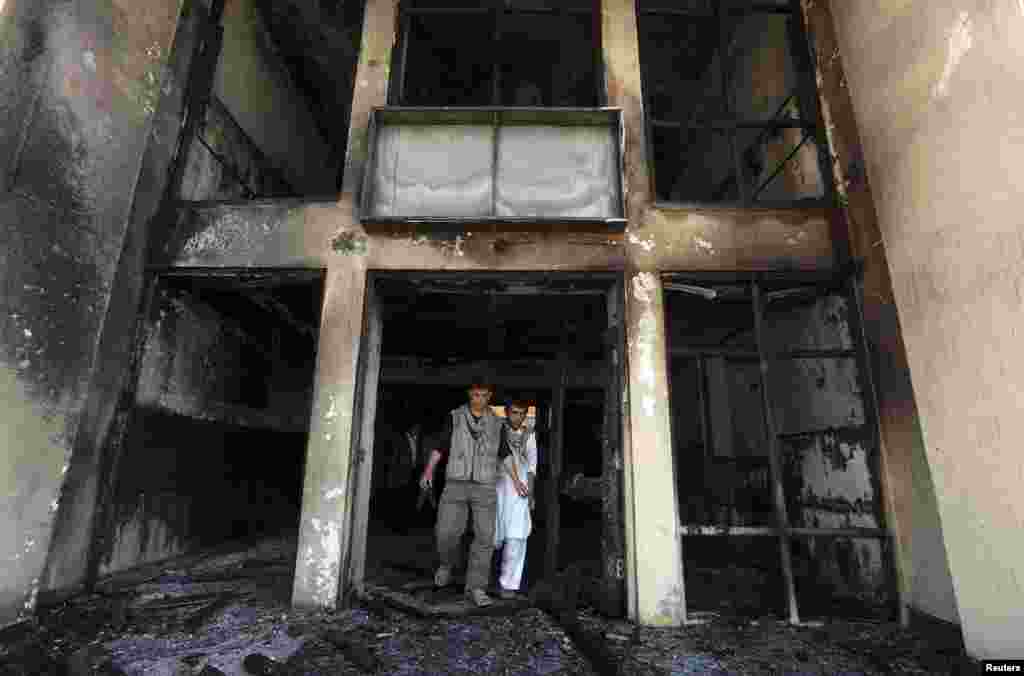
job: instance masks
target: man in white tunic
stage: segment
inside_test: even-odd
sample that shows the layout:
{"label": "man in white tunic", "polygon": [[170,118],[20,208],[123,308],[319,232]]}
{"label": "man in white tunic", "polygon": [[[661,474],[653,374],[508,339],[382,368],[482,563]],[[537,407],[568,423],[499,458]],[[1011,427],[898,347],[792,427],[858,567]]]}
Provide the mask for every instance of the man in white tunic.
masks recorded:
{"label": "man in white tunic", "polygon": [[513,599],[520,586],[526,555],[527,539],[532,529],[531,511],[534,503],[533,491],[538,461],[538,453],[534,430],[525,424],[529,406],[527,402],[515,400],[508,407],[508,421],[504,430],[503,449],[507,454],[504,458],[496,487],[497,495],[495,541],[495,548],[503,548],[499,581],[500,596],[505,599]]}

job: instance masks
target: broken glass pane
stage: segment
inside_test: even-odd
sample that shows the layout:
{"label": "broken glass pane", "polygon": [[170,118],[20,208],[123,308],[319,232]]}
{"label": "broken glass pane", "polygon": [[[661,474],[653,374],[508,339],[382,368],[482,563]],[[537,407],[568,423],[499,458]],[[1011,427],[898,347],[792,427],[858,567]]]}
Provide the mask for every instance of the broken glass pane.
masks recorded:
{"label": "broken glass pane", "polygon": [[777,289],[766,288],[763,295],[765,308],[763,324],[766,353],[800,350],[835,350],[852,349],[853,345],[849,320],[849,307],[845,298],[837,294],[823,295],[820,290],[813,286],[780,285]]}
{"label": "broken glass pane", "polygon": [[712,4],[712,0],[641,0],[640,4],[640,12],[646,12],[669,11],[675,13],[683,13],[701,15],[711,15],[714,11]]}
{"label": "broken glass pane", "polygon": [[[770,498],[768,464],[763,451],[763,423],[760,404],[745,408],[743,402],[750,398],[736,391],[735,383],[742,383],[744,377],[759,378],[756,362],[743,362],[712,357],[676,358],[671,359],[670,383],[674,460],[682,523],[699,527],[718,527],[728,525],[734,527],[766,526],[774,523],[773,508]],[[737,365],[742,374],[737,378],[734,372]]]}
{"label": "broken glass pane", "polygon": [[862,621],[895,621],[896,600],[891,582],[892,543],[889,539],[871,538],[835,538],[817,537],[793,539],[790,544],[796,594],[801,616],[809,618],[834,617],[857,618]]}
{"label": "broken glass pane", "polygon": [[764,423],[760,367],[758,361],[729,359],[722,357],[707,357],[705,362],[712,451],[715,458],[758,457],[767,457],[768,451]]}
{"label": "broken glass pane", "polygon": [[394,125],[379,128],[373,179],[373,217],[465,217],[488,216],[492,209],[493,127],[480,125]]}
{"label": "broken glass pane", "polygon": [[614,140],[607,127],[515,125],[501,128],[498,137],[498,182],[496,199],[497,217],[584,217],[613,218],[622,215],[617,196],[618,167]]}
{"label": "broken glass pane", "polygon": [[865,425],[864,403],[859,381],[856,359],[850,358],[800,358],[769,361],[770,396],[775,414],[776,432],[781,435],[795,435]]}
{"label": "broken glass pane", "polygon": [[820,169],[818,146],[811,131],[799,128],[783,128],[739,129],[737,135],[744,178],[750,200],[757,202],[786,201],[823,198],[825,191]]}
{"label": "broken glass pane", "polygon": [[677,128],[656,126],[653,131],[653,149],[659,199],[677,202],[735,201],[740,198],[733,168],[730,132],[721,129],[705,128],[689,128],[681,130]]}
{"label": "broken glass pane", "polygon": [[584,14],[510,14],[503,17],[501,23],[501,45],[493,54],[500,60],[501,104],[509,106],[591,107],[597,104],[597,81],[595,69],[595,50],[591,17]]}
{"label": "broken glass pane", "polygon": [[672,349],[713,349],[752,352],[757,350],[752,302],[749,285],[737,283],[733,285],[723,284],[666,282],[666,329]]}
{"label": "broken glass pane", "polygon": [[787,436],[780,439],[780,452],[783,462],[787,511],[790,523],[794,527],[835,529],[848,528],[877,528],[881,525],[872,458],[874,447],[868,440],[871,436],[866,430],[856,429]]}
{"label": "broken glass pane", "polygon": [[654,15],[642,15],[639,20],[641,64],[647,115],[654,120],[695,124],[720,117],[725,113],[720,64],[718,57],[718,23],[713,17],[689,17]]}
{"label": "broken glass pane", "polygon": [[741,120],[811,119],[813,115],[801,113],[795,93],[799,82],[792,55],[789,24],[793,19],[788,14],[748,12],[728,15],[726,21],[732,106],[735,118]]}
{"label": "broken glass pane", "polygon": [[403,83],[403,104],[413,106],[459,106],[488,105],[492,102],[493,76],[492,58],[493,48],[493,18],[487,13],[446,14],[411,15]]}

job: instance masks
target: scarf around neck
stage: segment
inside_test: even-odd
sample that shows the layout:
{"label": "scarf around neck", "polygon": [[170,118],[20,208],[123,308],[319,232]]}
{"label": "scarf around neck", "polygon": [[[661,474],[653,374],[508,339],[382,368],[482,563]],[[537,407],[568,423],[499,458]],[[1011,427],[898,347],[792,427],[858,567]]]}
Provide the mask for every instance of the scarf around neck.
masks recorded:
{"label": "scarf around neck", "polygon": [[487,441],[486,428],[484,423],[487,415],[487,409],[484,410],[478,419],[475,418],[468,405],[464,409],[464,416],[466,424],[474,446],[474,452],[484,447]]}
{"label": "scarf around neck", "polygon": [[528,436],[529,429],[524,423],[517,431],[510,424],[506,426],[506,441],[511,452],[519,458],[525,460],[526,458],[526,446],[525,442]]}

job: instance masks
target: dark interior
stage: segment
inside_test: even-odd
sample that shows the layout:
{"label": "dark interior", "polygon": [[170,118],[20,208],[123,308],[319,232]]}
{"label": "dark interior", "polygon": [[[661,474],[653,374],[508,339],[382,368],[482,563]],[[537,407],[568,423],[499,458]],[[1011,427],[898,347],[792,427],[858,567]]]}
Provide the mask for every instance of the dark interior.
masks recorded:
{"label": "dark interior", "polygon": [[[436,564],[433,529],[437,509],[428,502],[416,510],[419,490],[415,483],[431,450],[431,443],[448,412],[466,402],[466,385],[445,373],[480,374],[494,381],[497,389],[491,406],[503,406],[514,397],[526,398],[536,409],[534,423],[540,448],[535,508],[523,583],[524,589],[542,577],[547,553],[551,499],[557,500],[560,508],[557,569],[576,564],[600,571],[601,494],[586,494],[580,481],[570,489],[573,476],[601,479],[602,470],[601,434],[604,421],[604,389],[567,388],[565,397],[563,467],[560,477],[553,477],[550,468],[552,390],[550,370],[558,357],[599,363],[604,353],[602,338],[607,322],[606,281],[549,282],[542,280],[386,277],[376,281],[383,319],[382,371],[377,403],[367,569],[368,580],[392,580],[400,570],[428,574]],[[414,382],[391,364],[434,365],[431,375]],[[508,364],[524,364],[531,375],[503,382],[500,374],[512,372]],[[413,451],[405,434],[415,428],[419,431],[418,445]],[[443,472],[437,494],[443,490]]]}

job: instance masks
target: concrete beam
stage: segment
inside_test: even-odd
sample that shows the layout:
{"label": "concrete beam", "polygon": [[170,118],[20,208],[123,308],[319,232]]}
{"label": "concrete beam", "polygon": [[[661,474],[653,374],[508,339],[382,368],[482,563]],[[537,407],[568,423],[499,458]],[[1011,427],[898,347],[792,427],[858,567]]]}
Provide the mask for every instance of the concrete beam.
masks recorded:
{"label": "concrete beam", "polygon": [[292,601],[297,607],[335,607],[340,592],[342,568],[349,557],[351,516],[355,501],[353,454],[357,452],[358,435],[354,425],[357,367],[363,323],[366,276],[365,270],[353,267],[332,269],[327,274],[316,371],[316,377],[306,461],[297,559]]}
{"label": "concrete beam", "polygon": [[644,212],[640,227],[625,234],[549,232],[541,229],[531,232],[503,232],[492,224],[468,223],[446,233],[431,231],[428,226],[391,234],[367,234],[351,213],[349,198],[344,195],[340,203],[263,202],[182,206],[171,241],[153,263],[159,266],[228,268],[325,267],[356,257],[367,259],[369,269],[452,271],[497,270],[624,270],[628,266],[669,271],[819,269],[833,266],[831,213],[824,209],[766,210],[671,210],[651,207]]}
{"label": "concrete beam", "polygon": [[644,624],[676,626],[684,622],[686,613],[681,539],[678,530],[679,519],[670,425],[663,289],[659,275],[639,271],[628,280],[626,304],[628,347],[628,374],[631,457],[627,458],[625,471],[632,476],[626,483],[625,499],[631,506],[631,520],[626,527],[633,532],[629,545],[636,549],[629,558],[636,561],[635,568],[627,572],[636,591],[636,620]]}

